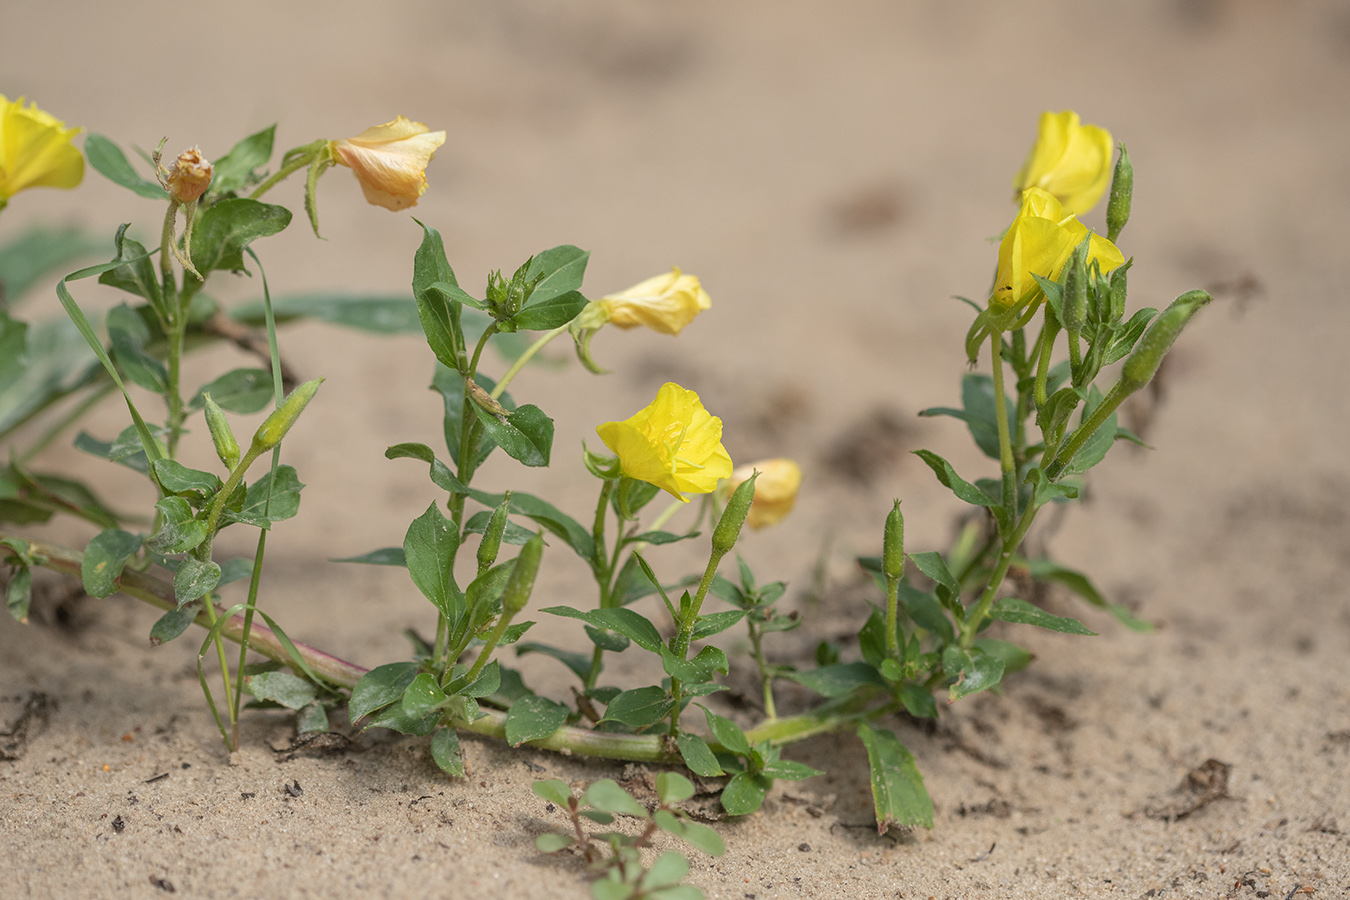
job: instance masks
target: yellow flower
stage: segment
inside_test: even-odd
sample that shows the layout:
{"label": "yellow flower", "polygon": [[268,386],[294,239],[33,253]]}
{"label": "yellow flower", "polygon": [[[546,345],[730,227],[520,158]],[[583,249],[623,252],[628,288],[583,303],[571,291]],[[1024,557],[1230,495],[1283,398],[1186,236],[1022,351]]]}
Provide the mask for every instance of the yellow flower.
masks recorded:
{"label": "yellow flower", "polygon": [[623,475],[652,484],[687,502],[682,493],[709,493],[716,489],[718,481],[732,474],[732,461],[721,443],[722,421],[707,412],[696,393],[673,383],[666,383],[659,391],[653,403],[625,421],[604,423],[597,428],[597,433],[608,448],[618,456]]}
{"label": "yellow flower", "polygon": [[1112,138],[1107,130],[1091,125],[1082,125],[1077,113],[1066,110],[1058,113],[1044,112],[1040,118],[1038,138],[1021,170],[1014,180],[1014,186],[1019,195],[1028,188],[1035,187],[1045,190],[1061,202],[1066,213],[1076,215],[1086,212],[1098,201],[1106,189],[1111,177]]}
{"label": "yellow flower", "polygon": [[168,169],[168,174],[164,181],[164,188],[183,204],[199,198],[207,189],[213,176],[213,165],[203,157],[199,148],[194,146],[180,154]]}
{"label": "yellow flower", "polygon": [[64,123],[32,104],[24,109],[24,97],[12,102],[0,93],[0,208],[4,207],[10,197],[24,189],[42,186],[72,189],[82,181],[84,166],[83,156],[70,139],[81,129],[64,127]]}
{"label": "yellow flower", "polygon": [[437,148],[444,144],[447,135],[444,131],[430,132],[426,125],[399,116],[391,122],[369,128],[356,137],[330,142],[335,162],[353,169],[368,202],[395,211],[414,206],[427,186],[425,169]]}
{"label": "yellow flower", "polygon": [[610,322],[624,329],[642,325],[664,334],[678,335],[700,312],[711,308],[710,298],[696,276],[683,274],[676,266],[670,273],[655,276],[619,293],[605,296],[599,302]]}
{"label": "yellow flower", "polygon": [[[1024,303],[1030,303],[1038,299],[1040,288],[1033,275],[1052,280],[1057,279],[1074,250],[1089,234],[1088,228],[1066,211],[1059,201],[1044,190],[1033,187],[1023,193],[1021,209],[1001,240],[995,288],[989,300],[990,309],[1001,313]],[[1114,244],[1093,233],[1090,237],[1088,261],[1097,260],[1103,275],[1123,264],[1125,258]]]}
{"label": "yellow flower", "polygon": [[787,516],[793,508],[802,479],[801,469],[794,460],[786,458],[773,458],[736,468],[728,479],[717,488],[719,496],[728,496],[757,470],[760,474],[755,483],[755,493],[746,522],[753,528],[758,529],[775,524]]}

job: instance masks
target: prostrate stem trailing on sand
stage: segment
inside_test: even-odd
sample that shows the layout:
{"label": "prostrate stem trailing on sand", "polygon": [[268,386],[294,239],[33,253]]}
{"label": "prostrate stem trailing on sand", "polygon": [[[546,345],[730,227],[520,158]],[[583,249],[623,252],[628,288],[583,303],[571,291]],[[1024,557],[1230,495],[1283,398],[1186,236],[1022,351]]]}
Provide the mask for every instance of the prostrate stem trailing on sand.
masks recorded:
{"label": "prostrate stem trailing on sand", "polygon": [[[111,141],[91,134],[84,147],[93,167],[133,192],[167,202],[159,247],[152,252],[118,228],[113,259],[62,278],[57,295],[99,365],[45,358],[24,324],[0,308],[0,385],[39,369],[58,371],[22,396],[0,394],[0,437],[6,437],[71,394],[83,394],[0,473],[0,520],[21,525],[67,511],[100,527],[82,553],[7,532],[0,535],[11,615],[26,619],[34,567],[79,575],[93,597],[120,591],[166,610],[151,631],[152,643],[174,640],[195,623],[208,630],[198,658],[201,685],[227,745],[237,746],[241,703],[292,709],[300,731],[328,731],[331,711],[344,709],[351,725],[429,736],[431,758],[450,776],[464,775],[460,731],[561,752],[685,767],[703,779],[723,778],[720,803],[733,816],[756,811],[777,779],[808,779],[818,771],[782,755],[793,742],[828,731],[855,732],[868,755],[878,827],[932,825],[932,806],[913,756],[884,724],[893,715],[936,718],[940,690],[950,702],[996,687],[1032,657],[989,629],[995,621],[1091,635],[1083,624],[1006,593],[1009,579],[1058,583],[1132,627],[1147,627],[1099,594],[1085,575],[1025,551],[1040,509],[1077,499],[1085,476],[1119,439],[1138,440],[1116,422],[1120,403],[1155,377],[1163,357],[1209,295],[1188,291],[1164,311],[1141,309],[1126,317],[1128,261],[1116,245],[1130,216],[1133,169],[1123,149],[1113,170],[1111,135],[1067,112],[1044,114],[1038,140],[1016,180],[1018,211],[1000,239],[995,279],[964,340],[971,364],[987,353],[988,371],[961,377],[961,404],[920,413],[961,419],[997,475],[969,481],[934,451],[916,453],[954,495],[977,510],[947,552],[907,550],[899,500],[882,527],[881,555],[858,560],[875,577],[879,604],[859,630],[856,659],[822,643],[812,667],[773,662],[768,636],[803,621],[777,609],[786,585],[760,582],[742,558],[734,581],[720,573],[744,531],[773,525],[792,509],[802,472],[792,460],[765,460],[737,469],[722,443],[723,424],[692,390],[667,382],[645,408],[595,428],[605,452],[584,447],[579,466],[596,479],[597,502],[583,521],[529,492],[480,487],[479,470],[493,452],[532,468],[552,464],[554,420],[511,394],[541,349],[566,333],[585,368],[601,374],[590,344],[600,330],[641,326],[675,336],[713,304],[700,282],[677,268],[593,301],[581,292],[589,253],[569,244],[537,252],[507,275],[491,272],[479,297],[460,284],[436,229],[424,224],[413,259],[412,300],[309,297],[284,303],[287,317],[312,315],[378,330],[413,313],[425,336],[443,409],[444,452],[422,443],[395,443],[385,456],[423,464],[436,494],[408,527],[403,543],[342,562],[401,566],[435,612],[434,638],[412,637],[412,658],[365,669],[291,640],[258,603],[266,534],[297,512],[303,484],[279,454],[323,379],[284,386],[274,307],[265,277],[259,312],[235,311],[237,320],[265,325],[266,347],[203,293],[214,273],[263,269],[250,244],[289,226],[291,211],[258,198],[306,168],[304,205],[317,234],[316,184],[335,164],[352,168],[368,201],[397,211],[415,204],[425,186],[424,168],[445,136],[401,117],[348,140],[311,142],[287,152],[269,178],[273,127],[244,139],[212,165],[195,147],[144,179]],[[599,781],[579,798],[557,782],[542,782],[536,792],[567,810],[575,834],[541,837],[542,849],[576,848],[603,872],[596,896],[689,898],[683,856],[668,854],[644,868],[640,850],[661,829],[711,852],[721,843],[674,808],[694,790],[688,780],[668,772],[657,781],[662,805],[651,815],[612,782]],[[144,474],[154,497],[144,520],[112,513],[81,482],[28,468],[60,433],[115,389],[124,399],[131,423],[109,441],[80,433],[76,446]],[[583,623],[588,653],[532,639],[535,621],[524,621],[540,571],[570,551],[595,579],[595,597],[534,610]],[[741,725],[716,703],[733,662],[715,636],[745,627],[764,707],[758,723]],[[237,368],[187,393],[181,360],[191,348],[225,335],[264,358],[268,368]],[[536,693],[509,663],[523,654],[542,654],[576,676],[570,698]],[[697,574],[659,574],[654,562],[665,544],[700,540],[708,527],[707,562]],[[189,467],[180,460],[180,441],[199,412],[224,474]],[[605,661],[620,652],[650,653],[654,684],[609,684]],[[128,301],[91,318],[68,286],[93,275]],[[214,537],[232,524],[259,529],[252,560],[217,560]],[[642,836],[588,835],[580,820],[607,821],[617,813],[645,820]],[[783,713],[773,688],[787,679],[821,696],[814,706]],[[242,450],[230,417],[274,407]],[[1109,187],[1108,240],[1079,222]],[[246,602],[220,609],[220,588],[248,576]],[[205,661],[212,648],[222,676],[224,713],[208,684]],[[131,386],[163,401],[162,422],[139,407]],[[270,453],[268,472],[247,483],[254,463]],[[223,646],[227,639],[243,648],[233,668]],[[499,355],[507,360],[497,381],[489,373]]]}

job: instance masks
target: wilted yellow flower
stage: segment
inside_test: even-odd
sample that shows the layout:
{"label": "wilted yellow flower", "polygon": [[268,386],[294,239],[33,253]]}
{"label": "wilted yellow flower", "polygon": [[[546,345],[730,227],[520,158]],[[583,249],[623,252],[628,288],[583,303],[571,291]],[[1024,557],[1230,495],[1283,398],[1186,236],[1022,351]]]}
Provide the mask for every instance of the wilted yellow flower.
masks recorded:
{"label": "wilted yellow flower", "polygon": [[598,302],[606,313],[608,321],[622,328],[629,328],[642,325],[660,333],[678,335],[700,312],[711,308],[710,298],[696,276],[683,274],[677,266],[669,273],[652,277],[622,292],[605,296]]}
{"label": "wilted yellow flower", "polygon": [[1108,131],[1097,126],[1081,124],[1077,113],[1066,109],[1058,113],[1044,112],[1040,118],[1038,138],[1021,170],[1014,180],[1014,186],[1019,195],[1028,188],[1035,187],[1045,190],[1061,202],[1066,213],[1076,215],[1087,211],[1098,201],[1108,186],[1111,175],[1112,138]]}
{"label": "wilted yellow flower", "polygon": [[42,186],[72,189],[82,181],[84,166],[83,156],[70,139],[81,129],[64,127],[64,123],[32,104],[24,109],[24,97],[11,102],[0,93],[0,209],[6,205],[10,197],[24,189]]}
{"label": "wilted yellow flower", "polygon": [[732,461],[721,443],[722,421],[707,412],[696,393],[673,383],[666,383],[659,391],[653,403],[625,421],[604,423],[596,429],[604,444],[618,457],[623,475],[655,485],[687,503],[684,493],[711,493],[720,481],[732,473]]}
{"label": "wilted yellow flower", "polygon": [[736,468],[728,479],[718,486],[718,496],[729,496],[739,485],[748,480],[756,470],[760,473],[756,481],[754,498],[746,521],[753,528],[758,529],[775,524],[787,516],[793,508],[802,480],[802,471],[794,460],[786,458],[772,458]]}
{"label": "wilted yellow flower", "polygon": [[399,116],[391,122],[369,128],[356,137],[330,142],[334,160],[354,171],[368,202],[395,211],[414,206],[427,186],[425,169],[437,148],[444,144],[447,135],[444,131],[430,132],[426,125]]}
{"label": "wilted yellow flower", "polygon": [[[1021,303],[1035,301],[1041,290],[1032,275],[1052,280],[1058,278],[1074,250],[1089,234],[1088,228],[1066,211],[1059,201],[1044,190],[1032,187],[1023,192],[1021,209],[1003,237],[999,249],[999,259],[994,291],[989,300],[990,308],[997,312],[1005,311]],[[1093,233],[1090,238],[1088,261],[1097,260],[1103,275],[1123,264],[1125,258],[1114,244]]]}
{"label": "wilted yellow flower", "polygon": [[207,189],[213,176],[213,165],[203,157],[199,148],[195,146],[180,154],[168,169],[168,174],[163,186],[181,203],[187,203],[200,197]]}

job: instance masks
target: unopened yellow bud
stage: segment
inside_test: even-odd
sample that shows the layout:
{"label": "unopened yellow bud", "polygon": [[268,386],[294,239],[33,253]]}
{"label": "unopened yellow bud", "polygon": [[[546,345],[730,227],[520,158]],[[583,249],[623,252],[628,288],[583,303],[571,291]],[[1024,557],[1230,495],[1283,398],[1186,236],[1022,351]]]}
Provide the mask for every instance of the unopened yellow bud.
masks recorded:
{"label": "unopened yellow bud", "polygon": [[260,426],[252,439],[251,450],[253,456],[271,449],[279,444],[313,396],[324,379],[320,378],[304,383],[291,392],[283,401],[281,405],[268,416]]}
{"label": "unopened yellow bud", "polygon": [[756,472],[760,473],[755,484],[753,501],[746,521],[751,528],[758,529],[774,525],[786,517],[792,511],[802,480],[801,468],[794,460],[786,458],[774,458],[739,467],[718,488],[719,496],[726,497]]}

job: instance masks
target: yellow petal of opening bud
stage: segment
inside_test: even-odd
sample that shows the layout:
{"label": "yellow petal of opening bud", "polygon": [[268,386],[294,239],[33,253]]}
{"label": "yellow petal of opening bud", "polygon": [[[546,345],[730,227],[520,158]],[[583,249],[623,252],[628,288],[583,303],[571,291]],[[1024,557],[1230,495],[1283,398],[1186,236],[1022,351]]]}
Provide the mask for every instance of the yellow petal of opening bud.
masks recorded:
{"label": "yellow petal of opening bud", "polygon": [[732,472],[731,477],[718,486],[718,494],[727,496],[750,477],[757,470],[760,474],[755,483],[755,495],[746,521],[752,528],[759,529],[776,524],[788,515],[794,506],[802,480],[801,468],[794,460],[787,458],[773,458],[738,467]]}
{"label": "yellow petal of opening bud", "polygon": [[414,206],[427,187],[425,169],[437,150],[446,141],[446,131],[430,132],[426,125],[399,116],[391,122],[369,128],[353,138],[335,141],[331,144],[334,161],[353,170],[368,202],[395,211]]}
{"label": "yellow petal of opening bud", "polygon": [[696,276],[683,274],[676,266],[668,273],[650,278],[622,292],[606,296],[599,301],[613,324],[625,329],[642,325],[660,333],[677,335],[701,312],[710,308],[711,300]]}
{"label": "yellow petal of opening bud", "polygon": [[64,123],[31,103],[26,109],[22,97],[12,102],[0,93],[0,208],[18,191],[34,187],[73,188],[81,182],[84,170],[84,158],[71,139],[81,129],[64,127]]}
{"label": "yellow petal of opening bud", "polygon": [[733,468],[729,455],[721,443],[722,421],[707,412],[696,393],[673,383],[666,383],[659,391],[653,403],[625,421],[604,423],[597,428],[598,435],[619,460],[624,475],[659,487],[682,501],[687,501],[684,493],[709,493],[716,489],[718,481],[729,476]]}
{"label": "yellow petal of opening bud", "polygon": [[199,198],[208,188],[213,176],[213,165],[204,158],[199,148],[195,146],[180,154],[170,166],[164,184],[165,188],[181,203],[187,203]]}
{"label": "yellow petal of opening bud", "polygon": [[1112,172],[1111,161],[1113,145],[1110,133],[1097,126],[1081,124],[1078,114],[1068,109],[1057,113],[1045,112],[1040,118],[1038,136],[1021,170],[1014,180],[1014,186],[1019,195],[1028,188],[1035,187],[1046,191],[1061,202],[1066,213],[1074,215],[1086,212],[1100,199],[1109,184]]}

